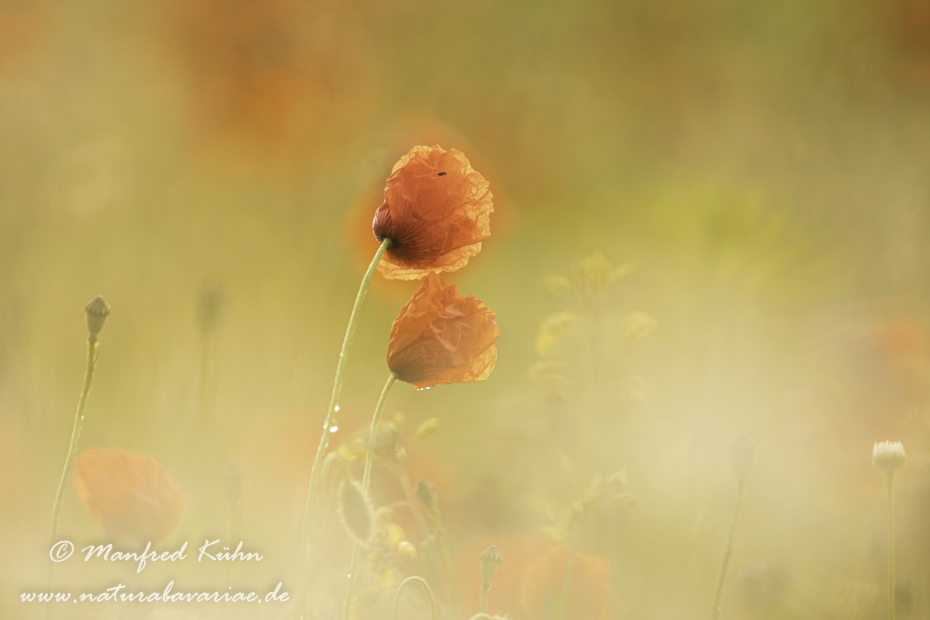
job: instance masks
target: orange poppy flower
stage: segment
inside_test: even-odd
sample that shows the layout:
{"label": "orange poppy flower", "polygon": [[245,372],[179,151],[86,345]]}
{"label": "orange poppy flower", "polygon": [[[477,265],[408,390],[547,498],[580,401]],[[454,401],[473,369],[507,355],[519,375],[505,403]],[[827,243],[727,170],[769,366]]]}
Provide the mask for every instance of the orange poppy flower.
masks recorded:
{"label": "orange poppy flower", "polygon": [[[564,611],[564,617],[595,620],[606,620],[609,615],[609,566],[607,560],[603,558],[576,553],[574,557],[572,576]],[[558,606],[564,584],[569,548],[563,545],[553,549],[545,555],[539,557],[535,563],[527,569],[524,575],[521,599],[524,611],[530,620],[542,620],[549,617],[554,607]]]}
{"label": "orange poppy flower", "polygon": [[139,545],[151,541],[154,545],[168,536],[178,524],[187,498],[172,481],[163,467],[152,457],[145,457],[120,450],[93,448],[80,453],[75,460],[74,482],[81,501],[96,522],[100,524],[110,540],[126,544]]}
{"label": "orange poppy flower", "polygon": [[420,388],[441,384],[477,382],[487,379],[493,369],[498,353],[494,343],[501,334],[494,320],[495,313],[473,295],[465,296],[453,285],[446,285],[442,278],[431,273],[423,282],[420,288],[403,309],[393,324],[388,350],[388,366],[402,380]]}
{"label": "orange poppy flower", "polygon": [[393,242],[378,264],[378,269],[386,278],[406,280],[419,279],[429,273],[452,272],[464,267],[469,259],[480,252],[481,242],[490,236],[489,220],[493,207],[489,185],[482,175],[473,169],[464,154],[454,149],[446,151],[440,147],[415,146],[396,163],[386,183],[384,203],[377,210],[371,227],[379,242],[389,237]]}

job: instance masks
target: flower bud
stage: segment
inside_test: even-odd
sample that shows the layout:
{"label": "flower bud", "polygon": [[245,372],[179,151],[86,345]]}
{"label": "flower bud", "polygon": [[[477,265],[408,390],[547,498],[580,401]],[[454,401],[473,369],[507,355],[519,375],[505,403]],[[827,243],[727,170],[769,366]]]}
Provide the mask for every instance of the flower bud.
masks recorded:
{"label": "flower bud", "polygon": [[103,328],[107,318],[111,312],[110,307],[105,301],[102,296],[98,296],[86,304],[85,308],[87,328],[91,337],[95,337]]}
{"label": "flower bud", "polygon": [[339,490],[340,510],[343,522],[350,534],[360,542],[365,543],[371,539],[373,532],[374,512],[366,495],[358,484],[347,480]]}
{"label": "flower bud", "polygon": [[417,560],[418,554],[416,547],[408,541],[403,541],[397,544],[397,554],[401,559],[413,562]]}
{"label": "flower bud", "polygon": [[431,435],[441,427],[441,420],[438,418],[430,418],[419,425],[415,435],[415,440],[421,440]]}
{"label": "flower bud", "polygon": [[206,332],[211,330],[216,324],[225,305],[226,295],[224,288],[217,282],[210,281],[205,283],[199,292],[197,303],[197,319],[200,329]]}
{"label": "flower bud", "polygon": [[887,441],[874,444],[873,451],[873,464],[881,467],[889,473],[893,473],[898,468],[903,465],[906,459],[905,451],[901,442],[896,442]]}
{"label": "flower bud", "polygon": [[416,491],[416,496],[427,509],[431,513],[436,512],[438,505],[438,500],[434,485],[421,480],[418,484]]}
{"label": "flower bud", "polygon": [[495,545],[491,545],[480,555],[481,563],[481,573],[483,582],[489,584],[496,573],[500,565],[504,560]]}
{"label": "flower bud", "polygon": [[747,435],[742,434],[731,444],[731,454],[733,470],[740,485],[744,484],[753,466],[754,458],[755,445]]}

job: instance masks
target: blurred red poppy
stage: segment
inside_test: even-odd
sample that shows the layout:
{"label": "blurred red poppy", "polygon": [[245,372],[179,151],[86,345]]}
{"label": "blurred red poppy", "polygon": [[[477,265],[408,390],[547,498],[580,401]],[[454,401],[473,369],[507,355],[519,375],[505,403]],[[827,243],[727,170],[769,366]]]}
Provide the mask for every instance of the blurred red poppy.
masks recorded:
{"label": "blurred red poppy", "polygon": [[565,606],[562,617],[593,620],[603,620],[609,617],[609,566],[607,560],[603,558],[575,553],[567,600],[559,601],[563,591],[569,551],[568,546],[560,546],[539,557],[524,573],[521,601],[528,620],[543,620],[549,617],[560,604]]}
{"label": "blurred red poppy", "polygon": [[75,460],[74,482],[81,501],[96,522],[100,524],[111,541],[132,545],[156,544],[168,536],[177,527],[187,499],[177,485],[173,483],[164,468],[152,457],[146,457],[120,450],[93,448],[80,453]]}

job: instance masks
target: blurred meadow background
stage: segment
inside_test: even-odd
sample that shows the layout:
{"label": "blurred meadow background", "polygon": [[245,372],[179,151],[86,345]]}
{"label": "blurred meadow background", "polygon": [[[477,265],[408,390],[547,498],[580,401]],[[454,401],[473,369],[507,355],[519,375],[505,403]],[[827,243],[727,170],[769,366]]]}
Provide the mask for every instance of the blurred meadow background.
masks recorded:
{"label": "blurred meadow background", "polygon": [[[393,163],[417,143],[460,149],[490,182],[494,200],[490,238],[466,269],[445,277],[497,311],[499,359],[488,382],[418,391],[398,384],[384,407],[388,441],[408,444],[421,422],[438,417],[439,430],[406,446],[408,478],[435,484],[465,617],[479,611],[479,553],[494,543],[504,557],[490,594],[490,611],[517,620],[546,620],[545,595],[562,586],[566,520],[595,475],[625,471],[627,500],[590,510],[579,533],[569,620],[682,620],[708,618],[737,491],[729,447],[744,432],[757,445],[720,608],[723,620],[885,618],[885,481],[869,455],[874,441],[901,440],[910,457],[898,477],[898,618],[930,618],[930,1],[700,0],[397,2],[256,0],[87,1],[0,0],[0,589],[0,618],[42,618],[43,606],[20,603],[19,593],[45,586],[51,512],[83,376],[86,351],[83,305],[99,293],[111,304],[80,446],[117,448],[157,458],[189,498],[181,524],[159,548],[232,537],[221,472],[233,461],[246,473],[236,537],[266,556],[260,564],[237,564],[228,578],[248,589],[300,591],[298,547],[306,490],[348,315],[363,272],[377,248],[370,223]],[[387,372],[385,356],[391,323],[418,285],[375,275],[352,345],[332,449],[362,440]],[[226,577],[225,569],[189,562],[135,571],[73,560],[55,567],[56,589],[98,589],[122,582],[157,590],[172,578],[183,591]],[[311,619],[341,618],[351,539],[334,515],[319,542],[310,577]],[[291,608],[137,607],[58,609],[60,618],[288,617]],[[357,618],[388,619],[397,582],[408,574],[427,574],[422,546],[417,565],[363,563],[359,589],[370,594]],[[59,529],[79,547],[106,539],[68,484]],[[425,542],[408,510],[397,508],[386,544]],[[401,498],[396,481],[376,464],[371,499],[382,506]],[[412,589],[401,616],[408,620],[430,617]],[[217,426],[207,435],[195,435],[198,408],[212,410]]]}

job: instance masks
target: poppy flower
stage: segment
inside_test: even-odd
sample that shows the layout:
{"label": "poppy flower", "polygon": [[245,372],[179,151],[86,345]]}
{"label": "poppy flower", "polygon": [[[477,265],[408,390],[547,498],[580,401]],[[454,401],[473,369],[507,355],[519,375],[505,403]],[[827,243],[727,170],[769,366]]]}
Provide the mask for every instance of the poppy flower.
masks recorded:
{"label": "poppy flower", "polygon": [[477,382],[487,379],[493,369],[498,353],[494,343],[501,334],[494,320],[495,313],[480,300],[471,295],[466,297],[453,285],[446,285],[442,278],[432,273],[426,277],[417,293],[409,301],[393,324],[388,350],[388,367],[402,380],[420,388],[441,384]]}
{"label": "poppy flower", "polygon": [[405,280],[420,279],[429,273],[450,272],[460,269],[481,250],[481,242],[490,236],[489,220],[493,207],[489,184],[482,175],[473,169],[464,154],[454,149],[447,151],[438,146],[415,146],[396,163],[386,183],[383,203],[376,212],[372,226],[379,243],[389,237],[392,242],[379,263],[378,269],[386,278]]}
{"label": "poppy flower", "polygon": [[110,540],[126,544],[140,545],[150,541],[155,545],[168,536],[178,524],[187,498],[172,481],[163,467],[152,457],[145,457],[120,450],[93,448],[80,453],[75,460],[74,482],[80,499],[95,521],[101,525]]}
{"label": "poppy flower", "polygon": [[[608,592],[609,568],[607,560],[603,558],[575,553],[567,601],[561,603],[567,606],[564,611],[566,618],[583,618],[593,620],[606,620],[609,615],[609,596]],[[555,548],[546,554],[541,556],[524,573],[522,593],[521,598],[524,611],[530,620],[542,620],[549,617],[562,592],[568,562],[569,548],[563,545]]]}

